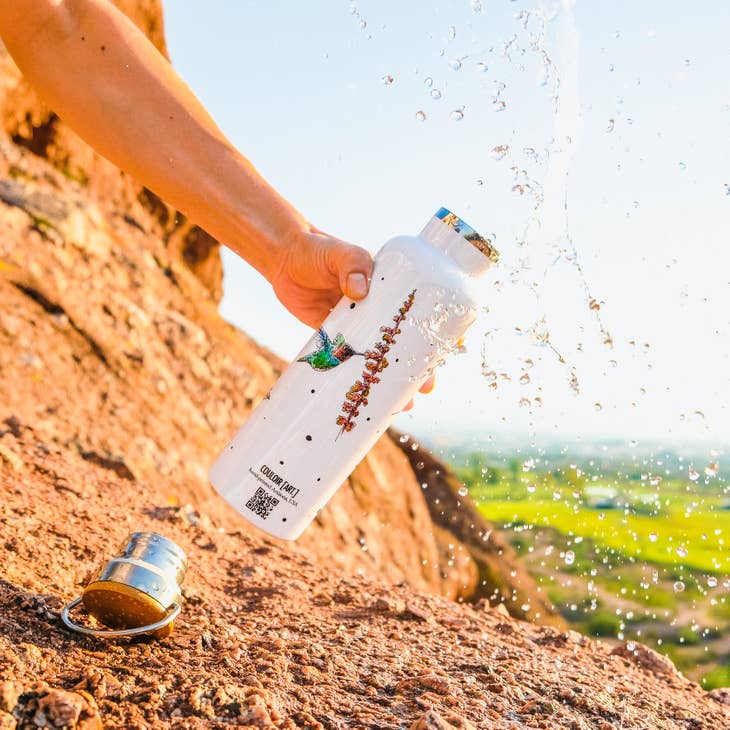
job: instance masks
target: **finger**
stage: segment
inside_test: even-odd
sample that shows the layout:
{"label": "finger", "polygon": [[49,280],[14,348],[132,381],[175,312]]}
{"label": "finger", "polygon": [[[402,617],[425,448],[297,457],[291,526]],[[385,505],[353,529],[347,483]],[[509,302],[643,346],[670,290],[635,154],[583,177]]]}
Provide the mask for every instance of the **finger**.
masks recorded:
{"label": "finger", "polygon": [[328,263],[331,269],[337,273],[340,288],[345,295],[354,300],[360,300],[367,295],[373,268],[373,262],[371,254],[366,250],[357,246],[338,241],[329,249]]}
{"label": "finger", "polygon": [[434,389],[435,383],[435,375],[430,375],[423,383],[419,388],[419,392],[426,394],[430,393]]}
{"label": "finger", "polygon": [[414,406],[414,402],[411,398],[407,404],[406,404],[402,410],[404,412],[411,410]]}

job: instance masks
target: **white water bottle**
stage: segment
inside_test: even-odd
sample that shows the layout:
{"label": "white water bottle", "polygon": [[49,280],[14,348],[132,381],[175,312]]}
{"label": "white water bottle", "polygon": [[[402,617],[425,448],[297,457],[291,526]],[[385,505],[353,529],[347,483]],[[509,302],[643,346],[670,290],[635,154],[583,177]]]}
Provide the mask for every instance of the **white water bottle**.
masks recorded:
{"label": "white water bottle", "polygon": [[387,242],[374,258],[374,268],[368,296],[359,302],[343,297],[211,467],[210,480],[221,495],[246,519],[272,536],[296,540],[386,429],[394,417],[476,318],[478,303],[474,283],[499,256],[492,244],[452,213],[442,207],[418,236],[399,236]]}

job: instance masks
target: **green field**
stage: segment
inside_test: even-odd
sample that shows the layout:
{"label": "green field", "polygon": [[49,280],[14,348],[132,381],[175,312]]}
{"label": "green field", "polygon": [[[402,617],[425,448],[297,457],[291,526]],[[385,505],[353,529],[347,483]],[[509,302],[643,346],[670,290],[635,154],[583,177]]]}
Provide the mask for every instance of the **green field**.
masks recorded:
{"label": "green field", "polygon": [[676,473],[658,477],[627,464],[602,461],[600,471],[591,460],[545,459],[505,460],[474,453],[452,455],[451,463],[481,511],[512,545],[534,578],[574,628],[607,639],[636,639],[668,654],[685,674],[709,687],[730,686],[730,555],[726,541],[730,539],[730,494],[723,474],[699,477],[693,480]]}

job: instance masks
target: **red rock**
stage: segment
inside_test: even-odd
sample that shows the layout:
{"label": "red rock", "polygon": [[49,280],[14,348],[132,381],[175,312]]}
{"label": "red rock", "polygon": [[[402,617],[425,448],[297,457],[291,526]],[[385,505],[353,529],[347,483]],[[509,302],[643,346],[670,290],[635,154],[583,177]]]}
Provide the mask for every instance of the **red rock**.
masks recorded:
{"label": "red rock", "polygon": [[669,658],[644,645],[637,642],[626,642],[612,649],[610,654],[614,656],[620,656],[625,658],[652,673],[658,675],[665,675],[672,676],[678,673],[675,665]]}
{"label": "red rock", "polygon": [[432,690],[440,694],[449,694],[451,687],[448,678],[432,674],[406,678],[398,683],[395,688],[396,692],[403,693],[415,690],[417,691]]}
{"label": "red rock", "polygon": [[102,728],[102,723],[93,699],[85,697],[77,693],[56,689],[51,689],[43,696],[38,699],[38,708],[33,718],[34,722],[40,727],[49,726],[59,728],[66,727],[79,728],[79,730],[95,730]]}
{"label": "red rock", "polygon": [[709,691],[708,695],[714,700],[722,704],[730,706],[730,688],[717,688]]}
{"label": "red rock", "polygon": [[451,714],[444,717],[431,709],[410,726],[410,730],[476,730],[476,728],[466,719],[457,715]]}
{"label": "red rock", "polygon": [[21,685],[12,681],[7,680],[0,682],[0,710],[11,714],[15,707],[22,690]]}

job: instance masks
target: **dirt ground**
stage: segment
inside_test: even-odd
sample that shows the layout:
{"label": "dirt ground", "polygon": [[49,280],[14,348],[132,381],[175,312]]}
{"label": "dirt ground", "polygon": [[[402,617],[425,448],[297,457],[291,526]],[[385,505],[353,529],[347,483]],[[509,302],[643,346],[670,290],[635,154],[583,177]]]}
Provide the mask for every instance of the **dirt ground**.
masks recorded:
{"label": "dirt ground", "polygon": [[[0,728],[29,727],[211,728],[230,726],[261,728],[709,728],[730,727],[730,700],[719,691],[707,693],[678,674],[667,660],[638,645],[617,652],[577,634],[515,621],[500,607],[466,605],[335,570],[296,545],[284,546],[241,532],[236,516],[222,512],[216,519],[189,508],[161,503],[158,491],[37,441],[31,428],[15,423],[0,430],[0,526]],[[60,623],[59,609],[83,589],[97,565],[107,560],[131,531],[152,530],[175,540],[189,555],[190,567],[184,586],[185,606],[172,637],[160,641],[130,640],[105,643],[71,633]]]}

